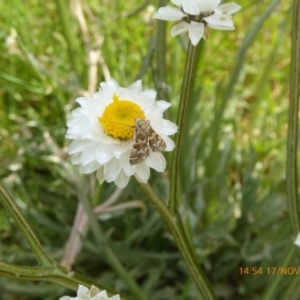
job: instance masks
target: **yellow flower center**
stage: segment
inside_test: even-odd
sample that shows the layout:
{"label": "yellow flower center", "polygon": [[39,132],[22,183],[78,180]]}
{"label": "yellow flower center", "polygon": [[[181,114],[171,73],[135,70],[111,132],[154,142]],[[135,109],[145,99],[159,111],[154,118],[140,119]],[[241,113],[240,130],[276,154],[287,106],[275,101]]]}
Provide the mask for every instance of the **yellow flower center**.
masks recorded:
{"label": "yellow flower center", "polygon": [[121,100],[115,93],[113,97],[113,102],[106,107],[102,116],[98,118],[98,122],[102,124],[105,133],[110,136],[116,139],[124,140],[128,140],[132,138],[134,134],[135,121],[137,118],[145,120],[145,116],[140,106],[130,101],[126,100]]}

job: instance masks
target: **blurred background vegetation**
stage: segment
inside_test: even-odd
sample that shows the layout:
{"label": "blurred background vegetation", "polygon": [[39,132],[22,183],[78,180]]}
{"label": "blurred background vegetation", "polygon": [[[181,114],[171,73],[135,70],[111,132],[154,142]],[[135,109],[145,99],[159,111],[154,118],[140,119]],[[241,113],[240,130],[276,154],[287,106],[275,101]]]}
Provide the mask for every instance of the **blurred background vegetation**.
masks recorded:
{"label": "blurred background vegetation", "polygon": [[[291,19],[289,1],[260,1],[240,0],[242,10],[233,16],[236,30],[232,32],[211,30],[209,41],[201,43],[197,64],[197,70],[188,118],[181,164],[182,215],[195,245],[198,257],[219,299],[259,299],[264,289],[275,277],[266,274],[266,267],[277,267],[293,240],[286,206],[285,181],[285,165],[289,76]],[[159,4],[155,1],[74,0],[64,1],[0,1],[0,53],[0,145],[1,179],[20,207],[49,255],[60,262],[71,230],[78,202],[78,198],[64,170],[71,167],[67,151],[69,141],[65,141],[66,121],[76,106],[75,97],[89,94],[97,89],[98,84],[112,76],[124,87],[142,77],[144,87],[159,90],[158,98],[168,100],[173,104],[167,117],[175,121],[184,68],[187,37],[171,38],[169,32],[171,22],[165,23],[166,29],[166,49],[163,43],[156,43],[159,22],[150,18]],[[196,299],[195,289],[166,228],[133,179],[118,199],[119,204],[138,199],[139,206],[99,215],[101,226],[110,237],[113,251],[152,300],[175,299]],[[95,247],[91,235],[88,231],[83,240],[83,246],[73,265],[73,269],[120,292],[129,292],[124,284],[106,263],[103,250]],[[35,258],[26,242],[1,206],[0,209],[0,259],[10,263],[35,266]],[[33,299],[53,300],[71,292],[64,288],[43,282],[34,283],[0,278],[0,299],[17,300]],[[101,190],[93,174],[80,176],[86,181],[87,191],[94,206],[104,202],[116,190],[114,185],[105,184]],[[163,175],[152,172],[150,182],[165,201],[168,194],[167,173]],[[262,267],[265,274],[254,276],[240,273],[240,267]],[[277,297],[284,294],[289,277],[281,275],[276,292]],[[164,52],[166,59],[165,66],[157,61]],[[71,26],[66,28],[61,18],[69,18]]]}

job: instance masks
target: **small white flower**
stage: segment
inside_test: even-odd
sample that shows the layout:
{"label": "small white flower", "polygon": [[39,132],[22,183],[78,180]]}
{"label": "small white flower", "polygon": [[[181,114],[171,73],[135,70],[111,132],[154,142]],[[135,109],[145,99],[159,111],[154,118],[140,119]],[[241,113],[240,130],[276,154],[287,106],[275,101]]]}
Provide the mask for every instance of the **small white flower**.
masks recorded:
{"label": "small white flower", "polygon": [[294,244],[299,247],[300,247],[300,233],[298,233],[298,234],[295,241],[294,240]]}
{"label": "small white flower", "polygon": [[235,29],[230,16],[241,8],[237,3],[230,3],[219,5],[221,0],[172,0],[170,1],[181,9],[168,6],[159,8],[159,9],[153,16],[153,18],[169,21],[178,21],[171,29],[171,36],[175,36],[184,32],[188,32],[191,41],[194,46],[197,45],[201,38],[207,39],[208,35],[206,27],[222,30],[233,30]]}
{"label": "small white flower", "polygon": [[89,98],[82,97],[75,100],[82,106],[72,111],[72,117],[67,123],[68,128],[66,138],[73,140],[69,148],[69,154],[72,155],[72,164],[80,164],[84,173],[91,173],[97,170],[97,177],[100,183],[105,181],[114,182],[118,187],[122,188],[126,186],[132,174],[140,181],[144,183],[148,181],[150,174],[150,167],[159,172],[163,172],[166,167],[166,161],[163,155],[159,152],[154,152],[150,151],[150,155],[142,162],[134,165],[130,165],[129,158],[134,142],[133,138],[135,122],[137,118],[144,120],[149,120],[152,128],[166,142],[166,147],[165,151],[172,151],[175,147],[174,143],[168,136],[177,132],[177,126],[173,123],[163,118],[163,113],[171,104],[164,101],[155,101],[156,93],[152,90],[142,90],[142,84],[140,80],[135,82],[128,88],[119,87],[117,82],[112,79],[101,83],[99,91]]}
{"label": "small white flower", "polygon": [[120,300],[120,296],[118,294],[112,297],[108,297],[108,296],[105,290],[104,290],[100,292],[98,288],[94,286],[92,286],[90,290],[84,286],[80,285],[79,286],[77,293],[77,297],[73,297],[65,296],[62,297],[58,300]]}

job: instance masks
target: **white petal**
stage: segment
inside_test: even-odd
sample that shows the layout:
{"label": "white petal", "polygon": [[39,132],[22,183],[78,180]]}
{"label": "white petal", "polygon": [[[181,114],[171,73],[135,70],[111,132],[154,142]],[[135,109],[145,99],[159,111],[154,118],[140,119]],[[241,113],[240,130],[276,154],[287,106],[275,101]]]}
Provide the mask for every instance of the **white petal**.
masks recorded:
{"label": "white petal", "polygon": [[144,163],[140,163],[135,166],[135,174],[138,180],[144,183],[146,183],[148,180],[150,176],[150,170],[148,166],[143,162]]}
{"label": "white petal", "polygon": [[177,21],[181,19],[187,15],[182,12],[182,11],[176,8],[168,6],[164,7],[160,7],[158,11],[154,13],[153,18],[168,21]]}
{"label": "white petal", "polygon": [[193,45],[196,46],[200,40],[203,35],[204,31],[204,24],[202,23],[191,21],[189,28],[189,37]]}
{"label": "white petal", "polygon": [[95,161],[96,153],[98,146],[97,147],[96,143],[92,143],[86,147],[82,153],[81,157],[81,161],[83,165],[88,165],[86,164],[93,162],[91,161]]}
{"label": "white petal", "polygon": [[200,13],[199,9],[197,5],[194,1],[187,0],[183,0],[185,1],[182,1],[182,7],[184,12],[190,15],[199,15]]}
{"label": "white petal", "polygon": [[179,7],[181,7],[181,2],[183,1],[179,0],[171,0],[171,2],[175,5]]}
{"label": "white petal", "polygon": [[140,94],[138,101],[136,103],[141,107],[144,112],[149,108],[152,107],[155,102],[156,94],[156,92],[152,90],[145,90],[144,92]]}
{"label": "white petal", "polygon": [[120,161],[122,168],[122,169],[127,176],[130,176],[134,174],[134,166],[133,166],[129,163],[129,159],[131,151],[131,147],[126,153],[122,154]]}
{"label": "white petal", "polygon": [[141,94],[142,92],[142,84],[141,80],[139,80],[135,82],[127,88],[120,87],[117,91],[118,96],[122,99],[134,102],[138,102]]}
{"label": "white petal", "polygon": [[199,10],[199,11],[203,13],[207,11],[208,4],[208,0],[194,0],[194,1],[196,4]]}
{"label": "white petal", "polygon": [[142,92],[143,89],[142,82],[141,80],[138,80],[132,84],[128,87],[128,91],[129,90],[134,93],[137,94],[143,93]]}
{"label": "white petal", "polygon": [[219,4],[222,1],[218,0],[194,0],[194,1],[197,5],[201,13],[207,14],[214,10]]}
{"label": "white petal", "polygon": [[119,295],[117,294],[118,295],[114,295],[114,296],[109,298],[108,300],[121,300]]}
{"label": "white petal", "polygon": [[97,100],[97,105],[98,103],[99,108],[104,109],[108,104],[112,102],[113,95],[115,94],[118,89],[117,87],[108,87],[103,90],[100,90],[100,91],[93,94],[94,99]]}
{"label": "white petal", "polygon": [[100,141],[101,139],[101,134],[103,134],[103,129],[101,125],[98,121],[98,116],[92,117],[94,116],[87,116],[84,114],[89,114],[89,112],[82,109],[81,114],[81,116],[72,117],[67,123],[68,129],[66,134],[66,138],[71,139],[82,138],[80,139],[96,140]]}
{"label": "white petal", "polygon": [[[75,102],[80,103],[78,104],[82,105],[86,102],[89,101],[93,101],[94,99],[90,97],[79,97],[75,99]],[[76,109],[73,111],[72,110],[72,115],[75,113]]]}
{"label": "white petal", "polygon": [[214,29],[223,30],[235,30],[234,25],[231,19],[225,15],[224,15],[215,14],[205,18],[204,19],[208,24],[207,26]]}
{"label": "white petal", "polygon": [[130,148],[132,143],[124,141],[123,141],[116,144],[112,145],[111,151],[112,151],[114,156],[116,159],[120,159],[121,155],[126,152],[127,152],[129,148]]}
{"label": "white petal", "polygon": [[83,173],[88,174],[89,174],[97,170],[100,166],[97,162],[94,161],[90,163],[85,165],[82,165],[82,169]]}
{"label": "white petal", "polygon": [[[89,121],[93,121],[94,123],[98,123],[98,117],[102,115],[104,111],[105,107],[106,106],[102,104],[104,103],[100,103],[99,99],[94,99],[92,100],[87,101],[83,104],[81,104],[82,109],[82,113],[84,117],[86,117]],[[111,102],[111,97],[109,97],[109,102]]]}
{"label": "white petal", "polygon": [[215,10],[218,6],[220,4],[221,0],[211,0],[209,11],[211,12]]}
{"label": "white petal", "polygon": [[68,296],[64,296],[60,298],[58,299],[60,300],[72,300],[72,298]]}
{"label": "white petal", "polygon": [[174,141],[167,136],[161,136],[165,142],[166,143],[166,147],[165,151],[171,151],[175,148],[175,144]]}
{"label": "white petal", "polygon": [[112,159],[114,155],[113,154],[111,147],[111,146],[106,145],[103,145],[99,146],[95,154],[95,158],[100,165],[102,165],[106,163],[111,159]]}
{"label": "white petal", "polygon": [[82,140],[74,140],[70,145],[68,149],[68,154],[73,155],[71,154],[75,154],[79,152],[82,152],[87,144],[88,144],[88,141]]}
{"label": "white petal", "polygon": [[100,292],[100,291],[97,287],[96,288],[93,284],[89,292],[91,296],[92,297],[93,297],[92,300],[95,300],[96,298],[94,296],[103,295],[107,297],[106,291],[104,290]]}
{"label": "white petal", "polygon": [[157,95],[156,91],[152,90],[148,89],[150,90],[145,90],[141,93],[141,97],[144,98],[144,97],[148,99],[152,99],[154,101],[156,97],[156,93]]}
{"label": "white petal", "polygon": [[98,101],[97,99],[93,98],[86,97],[88,98],[82,97],[80,97],[75,100],[75,101],[81,105],[81,108],[85,108],[90,106],[94,106]]}
{"label": "white petal", "polygon": [[159,152],[152,152],[147,158],[145,161],[146,163],[149,167],[154,169],[159,172],[163,172],[165,170],[166,166],[166,161],[163,155]]}
{"label": "white petal", "polygon": [[[153,127],[158,128],[162,127],[163,117],[163,112],[167,109],[168,103],[169,102],[165,102],[166,104],[166,106],[162,105],[154,105],[145,111],[146,112],[145,117],[146,115],[146,119],[148,119]],[[157,102],[159,102],[158,100]]]}
{"label": "white petal", "polygon": [[71,160],[72,164],[74,165],[81,164],[81,153],[77,153],[79,154],[72,155]]}
{"label": "white petal", "polygon": [[189,24],[186,22],[183,21],[179,22],[180,23],[174,25],[173,27],[172,25],[171,32],[171,36],[173,37],[180,34],[188,31],[189,29]]}
{"label": "white petal", "polygon": [[116,185],[120,188],[122,188],[126,187],[129,181],[130,177],[125,174],[123,170],[122,169],[118,176],[114,181]]}
{"label": "white petal", "polygon": [[168,120],[163,119],[162,124],[162,128],[160,130],[161,133],[167,135],[172,135],[178,131],[178,126],[174,123]]}
{"label": "white petal", "polygon": [[105,178],[107,182],[111,182],[115,180],[118,176],[121,170],[121,165],[119,161],[117,159],[113,158],[105,165],[104,166],[104,172]]}
{"label": "white petal", "polygon": [[112,88],[115,89],[119,87],[118,83],[117,82],[117,81],[112,78],[111,78],[105,82],[101,82],[100,85],[101,89],[104,90],[108,88]]}
{"label": "white petal", "polygon": [[98,141],[104,144],[111,145],[120,142],[116,140],[110,136],[105,133],[101,125],[101,129],[94,138],[94,140]]}
{"label": "white petal", "polygon": [[294,240],[294,244],[299,247],[300,247],[300,233],[298,233],[298,234],[295,241]]}
{"label": "white petal", "polygon": [[105,290],[102,291],[93,297],[91,300],[107,300],[108,298],[107,294]]}
{"label": "white petal", "polygon": [[80,285],[79,284],[78,293],[77,291],[77,296],[83,299],[84,300],[90,300],[89,291],[89,289],[84,286]]}
{"label": "white petal", "polygon": [[163,112],[168,109],[171,105],[170,103],[162,100],[158,101],[157,102],[156,100],[155,105],[150,106],[146,113],[150,112],[155,114],[158,115],[162,115]]}
{"label": "white petal", "polygon": [[241,6],[233,2],[230,3],[222,4],[217,7],[215,11],[215,13],[228,14],[233,14],[241,9]]}
{"label": "white petal", "polygon": [[[82,115],[82,114],[81,110],[82,111],[81,107],[79,107],[75,109],[71,112],[72,117],[77,117]],[[67,126],[69,122],[68,120],[67,124]],[[76,98],[75,102],[77,100]]]}
{"label": "white petal", "polygon": [[96,178],[97,178],[100,184],[101,184],[103,183],[105,179],[104,172],[104,167],[100,167],[102,168],[99,168],[96,174]]}

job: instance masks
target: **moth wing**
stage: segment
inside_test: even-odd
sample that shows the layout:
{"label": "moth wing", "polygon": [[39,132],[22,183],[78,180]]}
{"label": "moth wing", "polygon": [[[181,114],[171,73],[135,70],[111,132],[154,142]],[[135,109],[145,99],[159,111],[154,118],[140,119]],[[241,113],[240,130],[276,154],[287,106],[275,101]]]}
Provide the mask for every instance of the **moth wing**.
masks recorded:
{"label": "moth wing", "polygon": [[165,150],[166,148],[166,144],[164,140],[150,127],[150,130],[148,138],[149,144],[150,147],[153,152],[160,152]]}
{"label": "moth wing", "polygon": [[134,137],[135,143],[139,144],[141,141],[147,143],[148,137],[148,135],[147,130],[144,130],[144,124],[140,122],[138,122],[135,127]]}
{"label": "moth wing", "polygon": [[148,145],[142,141],[140,139],[140,141],[134,144],[131,152],[129,161],[131,165],[134,165],[142,162],[150,155],[150,151]]}

